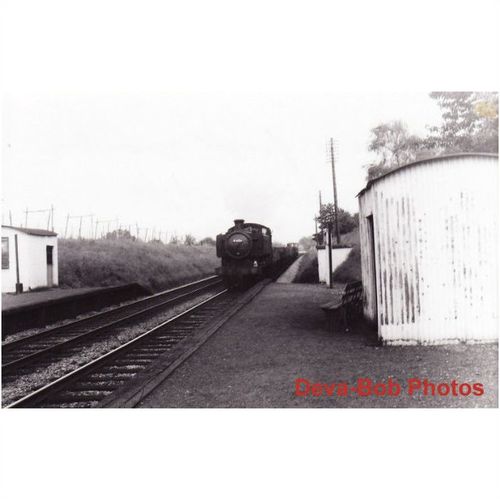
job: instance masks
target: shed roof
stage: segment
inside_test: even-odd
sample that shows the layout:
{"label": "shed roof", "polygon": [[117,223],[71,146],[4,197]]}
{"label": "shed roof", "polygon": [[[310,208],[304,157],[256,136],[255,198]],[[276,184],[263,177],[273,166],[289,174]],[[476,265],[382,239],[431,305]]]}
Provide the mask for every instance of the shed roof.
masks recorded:
{"label": "shed roof", "polygon": [[443,155],[435,157],[431,157],[406,164],[369,181],[365,187],[358,193],[357,198],[361,195],[374,184],[380,180],[402,170],[406,169],[425,163],[432,163],[437,161],[457,158],[472,157],[477,157],[498,158],[498,154],[488,153],[456,153],[454,154]]}
{"label": "shed roof", "polygon": [[27,234],[35,236],[57,236],[56,232],[40,229],[19,227],[6,225],[2,225],[2,227],[13,229],[24,233]]}

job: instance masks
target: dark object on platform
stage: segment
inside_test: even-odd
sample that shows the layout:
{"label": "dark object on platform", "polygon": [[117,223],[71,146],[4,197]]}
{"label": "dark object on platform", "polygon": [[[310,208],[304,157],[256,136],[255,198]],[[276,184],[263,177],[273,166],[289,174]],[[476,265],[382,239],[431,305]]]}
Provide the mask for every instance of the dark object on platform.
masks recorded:
{"label": "dark object on platform", "polygon": [[349,331],[349,322],[355,317],[361,315],[363,303],[362,298],[363,290],[361,281],[355,281],[347,284],[345,288],[340,301],[336,300],[322,305],[321,307],[326,314],[328,321],[328,329],[333,332],[340,330],[340,323],[343,323],[343,327],[344,331]]}
{"label": "dark object on platform", "polygon": [[285,246],[273,246],[271,229],[258,223],[245,223],[243,219],[235,219],[233,227],[229,228],[226,233],[217,235],[216,245],[217,255],[222,260],[220,268],[215,271],[222,276],[227,286],[245,286],[263,278],[276,278],[279,273],[284,271],[298,256],[298,248],[296,244],[290,243]]}
{"label": "dark object on platform", "polygon": [[146,289],[136,283],[100,289],[81,294],[49,300],[45,302],[15,307],[2,312],[2,339],[13,333],[32,328],[38,328],[64,319],[73,318],[81,314],[97,310],[126,301],[150,294]]}

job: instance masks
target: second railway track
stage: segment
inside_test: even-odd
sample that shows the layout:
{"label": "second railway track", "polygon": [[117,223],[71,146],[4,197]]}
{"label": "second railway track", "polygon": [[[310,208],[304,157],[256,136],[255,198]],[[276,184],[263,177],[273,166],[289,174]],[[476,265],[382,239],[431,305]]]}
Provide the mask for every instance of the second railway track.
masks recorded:
{"label": "second railway track", "polygon": [[217,291],[223,289],[220,278],[216,277],[211,277],[160,293],[123,306],[54,328],[43,331],[37,334],[8,343],[2,345],[2,375],[4,384],[41,366],[45,366],[66,356],[72,354],[83,345],[90,343],[108,336],[117,329],[146,319],[210,291]]}
{"label": "second railway track", "polygon": [[[223,322],[244,303],[239,300],[241,294],[222,290],[211,297],[172,318],[169,319],[126,343],[10,404],[7,408],[58,408],[62,407],[77,408],[86,408],[100,406],[118,390],[159,361],[179,344],[171,363],[183,356],[183,341],[190,337],[201,327],[208,325],[209,328],[218,328],[217,322]],[[193,346],[185,342],[187,351]],[[226,318],[220,319],[225,314]]]}

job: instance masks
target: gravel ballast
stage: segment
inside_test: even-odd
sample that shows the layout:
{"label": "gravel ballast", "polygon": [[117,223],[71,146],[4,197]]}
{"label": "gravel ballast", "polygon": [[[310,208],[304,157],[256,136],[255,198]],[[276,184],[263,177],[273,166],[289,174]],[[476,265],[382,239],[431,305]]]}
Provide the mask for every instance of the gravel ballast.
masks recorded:
{"label": "gravel ballast", "polygon": [[183,303],[153,317],[133,325],[124,326],[113,333],[95,341],[90,345],[82,347],[78,353],[64,358],[45,367],[40,368],[31,373],[21,376],[14,381],[2,386],[2,406],[8,405],[40,387],[101,356],[165,321],[179,314],[214,295],[210,291],[188,302]]}

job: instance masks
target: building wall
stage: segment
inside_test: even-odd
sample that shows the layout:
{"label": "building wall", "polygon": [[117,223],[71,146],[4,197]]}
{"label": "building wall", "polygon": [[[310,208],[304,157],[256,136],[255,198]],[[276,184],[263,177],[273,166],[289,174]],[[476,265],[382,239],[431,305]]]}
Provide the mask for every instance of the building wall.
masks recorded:
{"label": "building wall", "polygon": [[[375,182],[359,196],[360,212],[360,233],[365,316],[378,324],[379,336],[386,342],[444,343],[449,341],[466,340],[486,341],[498,338],[497,321],[497,250],[498,194],[497,189],[498,159],[494,157],[465,156],[430,161],[403,169]],[[373,239],[369,216],[373,217]]]}
{"label": "building wall", "polygon": [[[318,267],[319,281],[322,283],[327,283],[329,286],[328,274],[329,276],[329,269],[328,252],[327,248],[323,249],[318,249]],[[332,272],[334,272],[347,258],[352,248],[334,248],[331,250],[332,254]]]}
{"label": "building wall", "polygon": [[20,281],[23,285],[24,291],[30,288],[43,287],[47,286],[47,277],[46,246],[51,244],[54,248],[53,253],[53,285],[58,286],[58,249],[56,236],[35,236],[24,233],[11,228],[2,228],[2,237],[9,237],[9,269],[2,269],[2,292],[15,292],[16,276],[15,243],[14,235],[18,234],[19,265]]}
{"label": "building wall", "polygon": [[[2,293],[15,291],[16,277],[15,245],[14,239],[14,235],[16,232],[10,229],[2,228],[2,238],[8,237],[8,250],[9,256],[8,269],[4,269],[2,264]],[[2,241],[2,247],[3,245],[3,239]]]}

